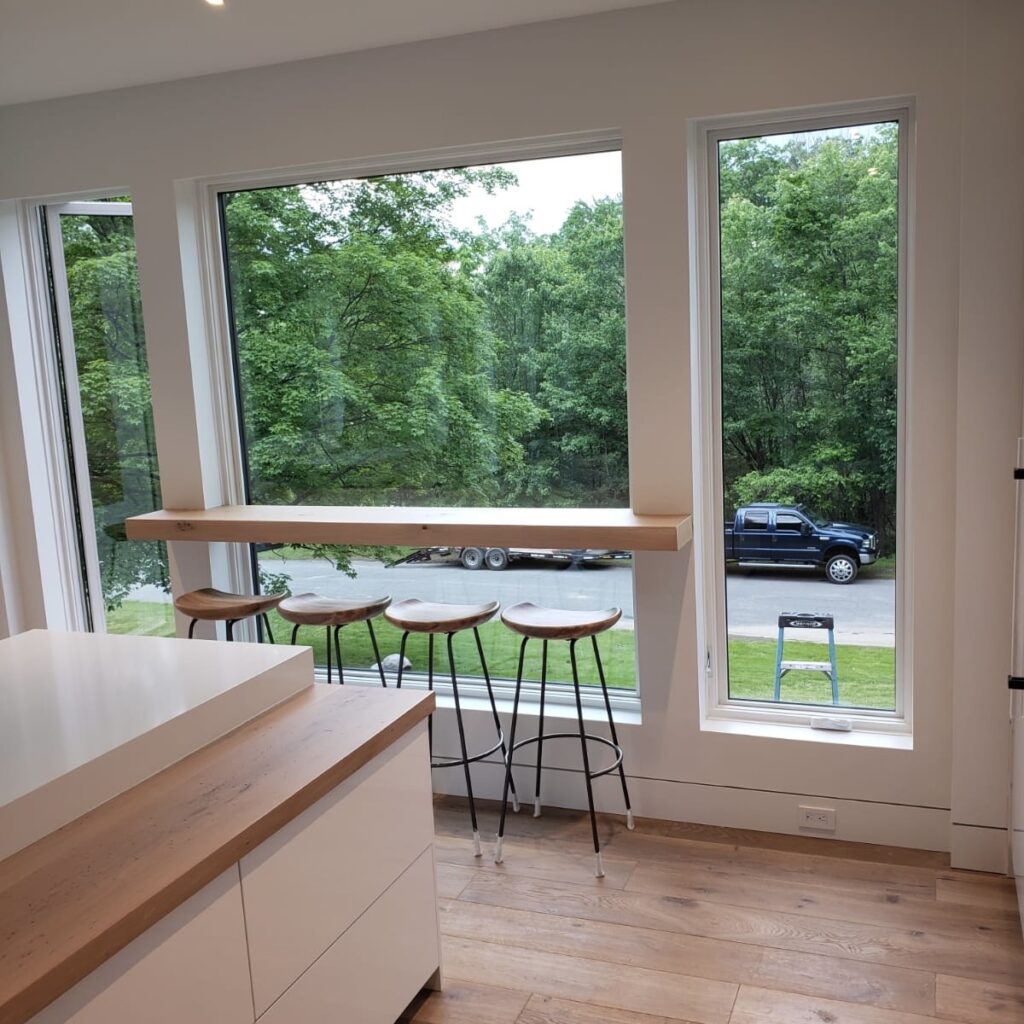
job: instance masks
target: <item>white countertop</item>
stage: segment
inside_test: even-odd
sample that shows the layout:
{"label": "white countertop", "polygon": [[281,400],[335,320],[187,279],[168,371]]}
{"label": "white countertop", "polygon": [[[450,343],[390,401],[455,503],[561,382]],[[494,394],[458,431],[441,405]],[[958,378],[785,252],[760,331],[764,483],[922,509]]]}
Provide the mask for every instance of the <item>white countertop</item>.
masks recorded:
{"label": "white countertop", "polygon": [[313,683],[312,657],[309,648],[211,641],[57,632],[37,630],[0,641],[0,859],[200,748]]}

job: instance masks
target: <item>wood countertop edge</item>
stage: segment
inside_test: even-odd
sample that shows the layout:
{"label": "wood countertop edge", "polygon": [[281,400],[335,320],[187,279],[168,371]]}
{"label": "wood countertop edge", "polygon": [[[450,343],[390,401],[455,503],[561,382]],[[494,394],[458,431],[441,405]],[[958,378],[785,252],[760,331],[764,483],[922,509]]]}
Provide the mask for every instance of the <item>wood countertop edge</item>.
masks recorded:
{"label": "wood countertop edge", "polygon": [[[346,780],[429,716],[435,705],[433,693],[416,694],[420,699],[288,796],[272,805],[261,817],[182,870],[164,880],[135,905],[115,915],[96,932],[71,946],[56,963],[24,981],[27,958],[22,957],[14,964],[5,964],[0,951],[0,1024],[24,1024],[184,902]],[[264,730],[270,717],[281,719],[319,701],[308,689],[298,694],[92,811],[9,858],[6,863],[54,842],[88,818],[94,824],[115,805],[138,795],[138,791],[165,779],[197,757],[228,742],[237,744],[242,733]],[[146,860],[131,862],[134,873],[147,872]]]}
{"label": "wood countertop edge", "polygon": [[165,540],[205,542],[404,544],[416,546],[479,545],[672,551],[684,549],[692,537],[692,517],[688,514],[637,514],[628,509],[401,507],[353,506],[223,506],[196,510],[162,510],[126,519],[127,536],[134,540]]}

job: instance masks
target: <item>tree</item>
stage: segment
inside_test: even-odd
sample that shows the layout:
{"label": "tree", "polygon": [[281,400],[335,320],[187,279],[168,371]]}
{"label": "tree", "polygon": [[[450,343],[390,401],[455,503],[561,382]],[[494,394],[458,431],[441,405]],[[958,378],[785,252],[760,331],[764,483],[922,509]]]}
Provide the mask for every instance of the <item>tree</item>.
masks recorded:
{"label": "tree", "polygon": [[723,446],[727,506],[758,500],[804,501],[832,518],[868,522],[890,545],[896,532],[898,142],[895,124],[865,129],[859,137],[818,134],[777,143],[769,138],[723,143],[720,150],[723,421]]}

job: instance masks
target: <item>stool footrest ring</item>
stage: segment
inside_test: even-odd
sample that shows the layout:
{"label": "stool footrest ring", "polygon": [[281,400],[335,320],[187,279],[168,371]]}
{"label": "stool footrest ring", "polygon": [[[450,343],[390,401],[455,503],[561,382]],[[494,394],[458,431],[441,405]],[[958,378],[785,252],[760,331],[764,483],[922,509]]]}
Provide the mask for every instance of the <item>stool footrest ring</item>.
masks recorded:
{"label": "stool footrest ring", "polygon": [[471,764],[482,760],[490,756],[502,748],[504,744],[504,739],[503,735],[499,735],[499,740],[493,747],[481,753],[464,758],[447,759],[433,759],[431,763],[431,768],[439,768],[455,766],[462,766],[466,764]]}
{"label": "stool footrest ring", "polygon": [[[617,755],[611,764],[601,769],[587,773],[591,779],[603,776],[617,770],[623,760],[623,750],[611,740],[599,735],[586,733],[584,735],[585,740],[601,743],[612,749]],[[516,741],[509,753],[509,758],[519,748],[527,745],[551,739],[573,739],[578,741],[580,737],[580,732],[560,732],[556,733],[548,733]]]}

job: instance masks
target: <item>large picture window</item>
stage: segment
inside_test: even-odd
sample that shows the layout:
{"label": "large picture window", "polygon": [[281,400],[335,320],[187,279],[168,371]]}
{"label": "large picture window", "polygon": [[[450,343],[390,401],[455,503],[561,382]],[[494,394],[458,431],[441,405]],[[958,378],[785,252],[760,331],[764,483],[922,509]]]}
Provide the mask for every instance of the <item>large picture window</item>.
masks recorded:
{"label": "large picture window", "polygon": [[714,131],[709,135],[712,247],[714,253],[716,415],[719,527],[719,613],[725,616],[723,700],[784,707],[797,705],[890,712],[897,710],[897,586],[899,524],[901,305],[901,114],[766,129]]}
{"label": "large picture window", "polygon": [[[255,503],[283,504],[620,507],[629,506],[621,170],[618,151],[222,193],[221,207],[248,499]],[[262,586],[333,595],[413,597],[443,601],[521,600],[572,608],[623,607],[622,626],[608,638],[608,680],[618,687],[635,687],[631,553],[504,549],[365,549],[320,547],[261,549],[258,560]],[[514,676],[515,638],[494,622],[483,630],[491,671],[498,676]],[[374,661],[369,641],[351,630],[344,664],[368,668]],[[397,653],[399,635],[382,626],[382,655]],[[416,672],[426,665],[413,637],[407,652]],[[472,635],[466,653],[459,667],[477,664]],[[551,668],[558,678],[569,679],[568,663]]]}

